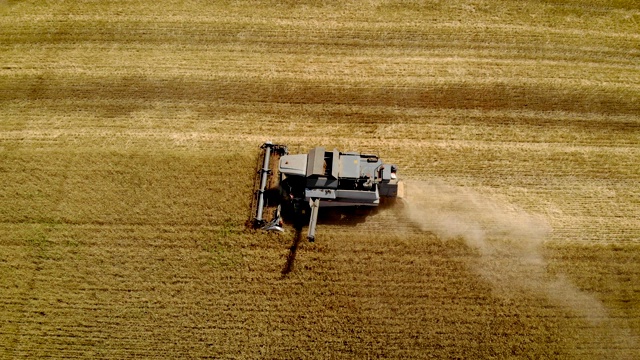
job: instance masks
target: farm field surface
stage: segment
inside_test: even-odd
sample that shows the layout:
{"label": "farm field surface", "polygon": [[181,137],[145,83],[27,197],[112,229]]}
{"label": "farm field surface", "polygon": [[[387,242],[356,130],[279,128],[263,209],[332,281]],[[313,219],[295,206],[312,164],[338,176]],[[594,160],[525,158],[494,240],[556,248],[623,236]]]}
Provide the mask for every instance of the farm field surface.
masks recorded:
{"label": "farm field surface", "polygon": [[[521,358],[640,359],[640,10],[636,1],[558,0],[488,1],[141,1],[4,1],[0,3],[0,358]],[[354,213],[341,219],[321,211],[316,242],[296,241],[292,227],[280,235],[247,229],[259,145],[266,141],[289,145],[290,152],[305,152],[315,146],[379,154],[384,161],[397,164],[407,186],[406,199],[364,217]]]}

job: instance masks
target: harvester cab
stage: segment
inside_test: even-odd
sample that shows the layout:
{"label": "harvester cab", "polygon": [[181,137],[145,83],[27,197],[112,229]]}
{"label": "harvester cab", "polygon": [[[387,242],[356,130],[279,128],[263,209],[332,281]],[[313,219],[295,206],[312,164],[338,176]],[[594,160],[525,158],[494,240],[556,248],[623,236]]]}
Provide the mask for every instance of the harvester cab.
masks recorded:
{"label": "harvester cab", "polygon": [[[316,147],[310,150],[308,154],[289,154],[286,146],[267,142],[261,146],[261,152],[255,184],[255,194],[252,205],[253,227],[268,230],[283,231],[283,221],[281,215],[282,205],[293,211],[295,219],[299,219],[304,215],[308,215],[308,240],[314,242],[319,208],[324,207],[377,207],[383,197],[393,199],[403,196],[403,184],[397,177],[397,166],[383,163],[377,155],[349,152],[343,153],[336,150],[328,151],[323,147]],[[274,216],[268,223],[263,217],[266,208],[274,208]],[[294,221],[295,227],[300,227],[299,221]]]}

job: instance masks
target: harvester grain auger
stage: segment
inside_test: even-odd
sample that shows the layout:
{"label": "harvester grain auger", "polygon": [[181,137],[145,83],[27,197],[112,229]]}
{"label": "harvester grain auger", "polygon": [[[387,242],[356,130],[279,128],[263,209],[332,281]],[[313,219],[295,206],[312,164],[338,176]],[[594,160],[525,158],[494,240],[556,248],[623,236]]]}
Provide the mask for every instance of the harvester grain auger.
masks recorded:
{"label": "harvester grain auger", "polygon": [[[314,242],[319,207],[375,207],[379,205],[382,198],[393,198],[402,197],[403,185],[396,175],[397,169],[395,165],[385,164],[375,155],[352,152],[343,153],[336,150],[326,151],[324,147],[315,147],[306,154],[289,154],[286,146],[266,142],[261,148],[255,185],[255,194],[252,204],[253,227],[261,229],[283,231],[283,221],[280,213],[283,206],[290,212],[295,219],[308,215],[308,239]],[[266,208],[273,209],[273,217],[269,222],[263,218]],[[294,225],[300,228],[300,221],[294,219]]]}

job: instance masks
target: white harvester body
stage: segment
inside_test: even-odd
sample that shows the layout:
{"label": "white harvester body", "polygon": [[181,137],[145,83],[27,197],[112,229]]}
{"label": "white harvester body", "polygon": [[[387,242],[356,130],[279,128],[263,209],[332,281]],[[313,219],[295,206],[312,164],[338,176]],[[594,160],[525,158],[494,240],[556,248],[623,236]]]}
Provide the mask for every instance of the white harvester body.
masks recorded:
{"label": "white harvester body", "polygon": [[[314,240],[319,207],[374,207],[379,205],[381,198],[395,198],[402,195],[402,183],[396,176],[397,169],[395,165],[383,163],[378,156],[353,152],[342,153],[335,149],[328,152],[324,147],[315,147],[306,154],[288,154],[286,146],[266,143],[262,146],[262,167],[259,172],[260,186],[257,190],[257,196],[254,223],[256,227],[264,227],[265,221],[261,218],[265,204],[265,190],[278,188],[279,200],[275,201],[292,204],[295,209],[309,214],[309,240]],[[267,227],[272,229],[275,222],[282,222],[278,219],[268,223]],[[279,218],[279,210],[275,214]],[[283,228],[277,226],[278,231]]]}

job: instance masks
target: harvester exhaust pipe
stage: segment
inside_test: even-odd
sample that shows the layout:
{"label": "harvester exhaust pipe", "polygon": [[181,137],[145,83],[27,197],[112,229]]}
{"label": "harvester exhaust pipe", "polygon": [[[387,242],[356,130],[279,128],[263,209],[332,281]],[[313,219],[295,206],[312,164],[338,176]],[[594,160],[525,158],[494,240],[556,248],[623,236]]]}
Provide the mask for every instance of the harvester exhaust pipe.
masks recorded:
{"label": "harvester exhaust pipe", "polygon": [[318,215],[318,211],[320,204],[320,200],[318,199],[312,200],[314,199],[310,199],[309,202],[310,207],[311,211],[307,237],[310,242],[313,242],[315,239],[315,233],[317,222]]}
{"label": "harvester exhaust pipe", "polygon": [[264,195],[267,183],[268,176],[270,172],[269,164],[271,152],[273,145],[271,142],[267,142],[262,145],[262,147],[265,151],[263,167],[260,171],[261,175],[260,186],[258,192],[258,198],[257,213],[254,221],[258,224],[262,224],[264,222],[263,218],[264,200]]}

